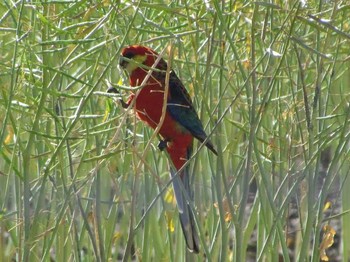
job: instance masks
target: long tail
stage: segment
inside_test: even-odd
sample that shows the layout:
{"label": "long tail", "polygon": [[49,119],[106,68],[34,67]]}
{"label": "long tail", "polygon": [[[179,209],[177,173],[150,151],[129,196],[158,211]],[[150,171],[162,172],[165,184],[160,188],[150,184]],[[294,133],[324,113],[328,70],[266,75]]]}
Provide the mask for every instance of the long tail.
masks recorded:
{"label": "long tail", "polygon": [[[199,253],[199,240],[197,232],[195,226],[195,222],[193,216],[192,210],[187,201],[192,201],[192,195],[190,187],[190,180],[188,172],[187,173],[188,168],[185,168],[184,173],[175,177],[174,177],[177,171],[172,167],[170,170],[171,175],[174,179],[173,180],[173,185],[175,196],[177,203],[179,212],[179,216],[183,233],[186,241],[187,247],[190,251],[195,253]],[[184,190],[186,191],[187,195],[190,199],[186,198],[186,196],[183,191]]]}

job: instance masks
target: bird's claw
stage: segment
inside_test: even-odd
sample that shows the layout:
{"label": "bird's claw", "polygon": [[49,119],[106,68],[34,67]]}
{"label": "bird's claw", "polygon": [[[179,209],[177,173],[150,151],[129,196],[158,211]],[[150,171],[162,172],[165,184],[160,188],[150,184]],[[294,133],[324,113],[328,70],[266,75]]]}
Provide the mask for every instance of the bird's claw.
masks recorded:
{"label": "bird's claw", "polygon": [[158,144],[158,147],[160,151],[164,151],[165,148],[166,150],[167,146],[168,140],[160,140]]}
{"label": "bird's claw", "polygon": [[120,102],[122,107],[125,109],[127,109],[129,105],[125,102],[123,101],[125,100],[119,99]]}
{"label": "bird's claw", "polygon": [[[109,84],[107,91],[105,92],[109,93],[120,94],[120,92],[114,87],[110,85]],[[129,105],[120,98],[118,100],[120,101],[121,105],[124,109],[128,108]]]}

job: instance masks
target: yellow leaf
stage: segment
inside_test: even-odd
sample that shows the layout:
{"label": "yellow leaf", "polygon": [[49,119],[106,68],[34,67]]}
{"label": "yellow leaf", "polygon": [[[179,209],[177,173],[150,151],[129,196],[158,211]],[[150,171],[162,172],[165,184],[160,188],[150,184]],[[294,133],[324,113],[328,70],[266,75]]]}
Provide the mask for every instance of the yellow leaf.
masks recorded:
{"label": "yellow leaf", "polygon": [[117,241],[121,238],[123,234],[122,233],[118,231],[119,232],[116,232],[113,236],[113,242],[116,242]]}
{"label": "yellow leaf", "polygon": [[167,223],[167,227],[170,232],[174,232],[175,230],[173,215],[174,213],[169,211],[165,211],[165,215]]}
{"label": "yellow leaf", "polygon": [[320,257],[321,261],[329,261],[329,259],[325,252],[326,251],[323,251],[323,255],[322,253]]}
{"label": "yellow leaf", "polygon": [[237,3],[236,1],[236,5],[235,3],[233,11],[236,12],[241,9],[242,9],[243,5],[239,0]]}
{"label": "yellow leaf", "polygon": [[165,198],[165,202],[168,203],[173,204],[177,203],[174,201],[176,201],[174,195],[173,188],[169,188],[166,193]]}
{"label": "yellow leaf", "polygon": [[226,212],[225,215],[225,220],[224,218],[225,222],[230,222],[232,220],[232,216],[230,212]]}
{"label": "yellow leaf", "polygon": [[330,208],[331,208],[332,204],[333,203],[329,201],[328,200],[324,206],[323,211],[324,212]]}
{"label": "yellow leaf", "polygon": [[[223,209],[225,213],[224,217],[225,221],[226,222],[230,222],[232,219],[232,215],[230,211],[230,208],[228,199],[225,197],[222,201]],[[215,201],[214,206],[217,210],[218,208],[219,207],[217,202],[216,203]]]}
{"label": "yellow leaf", "polygon": [[7,145],[13,140],[14,134],[12,127],[9,127],[8,129],[8,133],[4,141],[4,144]]}
{"label": "yellow leaf", "polygon": [[336,231],[328,224],[323,227],[324,234],[323,235],[322,241],[320,245],[320,257],[322,261],[329,261],[329,259],[327,255],[326,254],[326,249],[332,246],[334,242],[334,237],[336,233]]}

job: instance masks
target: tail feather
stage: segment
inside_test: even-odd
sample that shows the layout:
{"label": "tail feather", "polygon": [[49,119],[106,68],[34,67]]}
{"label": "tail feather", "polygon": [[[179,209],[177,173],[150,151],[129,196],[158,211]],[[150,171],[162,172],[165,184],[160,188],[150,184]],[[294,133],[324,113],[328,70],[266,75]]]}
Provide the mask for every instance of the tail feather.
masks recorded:
{"label": "tail feather", "polygon": [[176,170],[171,167],[170,173],[173,178],[173,186],[179,212],[179,216],[183,233],[185,238],[187,247],[190,251],[195,253],[199,253],[199,240],[197,232],[195,227],[195,223],[191,207],[188,203],[186,196],[183,191],[184,189],[187,193],[188,197],[190,197],[190,201],[192,200],[192,196],[190,188],[189,179],[189,175],[185,173],[182,176],[178,175],[175,178]]}

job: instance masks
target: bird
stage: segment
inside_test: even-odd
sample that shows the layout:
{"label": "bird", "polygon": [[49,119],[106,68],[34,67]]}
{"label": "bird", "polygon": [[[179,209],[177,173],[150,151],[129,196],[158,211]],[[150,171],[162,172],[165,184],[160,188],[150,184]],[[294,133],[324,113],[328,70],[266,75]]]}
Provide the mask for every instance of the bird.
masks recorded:
{"label": "bird", "polygon": [[[194,253],[199,253],[199,239],[195,224],[193,213],[189,201],[193,201],[193,194],[190,185],[190,175],[189,165],[184,166],[192,154],[194,137],[202,143],[204,142],[206,147],[216,155],[219,155],[213,144],[207,136],[205,132],[202,124],[195,110],[190,96],[183,84],[173,70],[169,68],[167,62],[155,51],[148,47],[140,45],[130,45],[122,49],[119,61],[119,66],[126,72],[129,77],[129,84],[133,87],[140,87],[139,91],[132,91],[127,102],[121,101],[123,107],[127,108],[132,105],[138,118],[149,126],[154,129],[158,128],[161,139],[158,146],[161,151],[166,150],[171,161],[170,166],[170,172],[176,201],[179,213],[180,222],[188,250]],[[114,87],[111,87],[106,91],[112,93],[119,93]],[[161,121],[164,101],[167,103],[162,122]],[[164,98],[166,85],[166,80],[168,80],[168,90],[166,98]]]}

